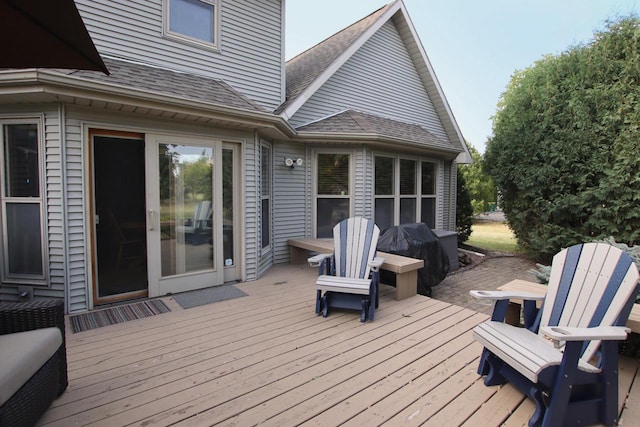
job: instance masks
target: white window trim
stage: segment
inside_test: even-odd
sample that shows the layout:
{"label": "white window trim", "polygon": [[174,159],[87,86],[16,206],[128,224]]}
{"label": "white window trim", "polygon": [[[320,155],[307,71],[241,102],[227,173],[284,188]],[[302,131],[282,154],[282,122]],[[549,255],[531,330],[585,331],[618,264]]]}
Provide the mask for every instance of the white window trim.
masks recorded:
{"label": "white window trim", "polygon": [[[46,226],[47,218],[45,199],[46,190],[44,174],[45,168],[44,119],[43,115],[30,116],[11,118],[0,118],[0,165],[2,165],[0,176],[0,217],[1,224],[0,237],[2,241],[2,258],[0,264],[2,282],[9,284],[25,284],[43,286],[48,286],[48,234]],[[5,197],[5,153],[4,126],[15,124],[36,124],[37,128],[38,160],[39,198]],[[32,203],[40,205],[40,227],[42,275],[31,275],[9,276],[7,266],[9,259],[6,224],[6,204],[11,202]]]}
{"label": "white window trim", "polygon": [[[260,239],[261,255],[265,255],[271,251],[273,246],[273,166],[273,147],[269,144],[263,142],[260,145],[260,203]],[[264,231],[262,226],[263,222],[262,217],[262,206],[263,200],[269,200],[269,215],[268,228],[269,236],[269,244],[265,246],[262,246],[262,238]],[[263,164],[262,153],[264,148],[269,149],[269,155],[268,164],[266,165],[267,171],[266,171],[269,176],[269,187],[267,196],[263,194],[262,182]]]}
{"label": "white window trim", "polygon": [[[416,200],[416,210],[415,217],[417,222],[421,222],[422,213],[421,210],[422,207],[421,202],[424,198],[434,199],[436,204],[436,226],[438,221],[438,206],[439,202],[437,196],[439,163],[431,158],[413,157],[383,153],[374,153],[373,162],[373,179],[374,185],[372,189],[372,198],[374,201],[374,206],[372,206],[372,211],[374,216],[373,220],[376,221],[375,216],[375,201],[378,199],[394,199],[394,204],[393,225],[398,225],[400,220],[400,199],[412,199]],[[394,195],[375,195],[375,161],[376,157],[394,158]],[[415,178],[416,192],[414,195],[400,195],[400,160],[410,160],[416,162],[416,174]],[[422,195],[422,162],[430,163],[434,165],[434,177],[435,181],[434,186],[435,193],[431,195]]]}
{"label": "white window trim", "polygon": [[213,20],[214,28],[214,42],[212,43],[170,30],[170,9],[169,4],[171,0],[163,0],[163,36],[170,39],[189,44],[202,48],[215,51],[220,51],[220,38],[221,6],[221,0],[197,0],[201,2],[209,4],[214,6],[214,16]]}
{"label": "white window trim", "polygon": [[[313,164],[312,185],[312,218],[312,234],[314,238],[317,238],[317,202],[318,198],[341,198],[349,200],[349,217],[353,217],[354,207],[355,178],[354,173],[356,152],[352,150],[320,149],[312,151]],[[349,155],[349,195],[318,195],[317,189],[318,179],[318,156],[321,154],[345,154]]]}

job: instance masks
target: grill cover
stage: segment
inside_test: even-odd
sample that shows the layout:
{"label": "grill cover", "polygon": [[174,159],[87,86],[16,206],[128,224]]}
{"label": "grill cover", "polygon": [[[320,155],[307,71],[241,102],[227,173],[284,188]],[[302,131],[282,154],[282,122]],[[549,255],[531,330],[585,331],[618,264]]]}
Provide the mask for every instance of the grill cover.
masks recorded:
{"label": "grill cover", "polygon": [[[448,274],[450,267],[449,259],[442,247],[438,238],[425,223],[414,223],[390,227],[381,233],[378,241],[377,250],[380,251],[424,260],[424,267],[418,270],[417,292],[421,295],[432,296],[432,287],[440,283]],[[395,286],[395,273],[384,270],[380,270],[380,282]]]}

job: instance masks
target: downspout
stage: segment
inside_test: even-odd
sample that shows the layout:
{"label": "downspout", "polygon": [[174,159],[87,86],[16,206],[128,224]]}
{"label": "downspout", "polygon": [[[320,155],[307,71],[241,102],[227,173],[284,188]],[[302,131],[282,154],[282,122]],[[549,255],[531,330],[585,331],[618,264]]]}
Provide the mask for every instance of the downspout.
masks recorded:
{"label": "downspout", "polygon": [[69,266],[69,236],[67,218],[68,207],[66,177],[67,172],[66,167],[66,109],[64,103],[60,102],[58,105],[59,125],[60,157],[62,202],[61,207],[61,221],[63,225],[63,238],[64,276],[64,292],[65,314],[70,312]]}

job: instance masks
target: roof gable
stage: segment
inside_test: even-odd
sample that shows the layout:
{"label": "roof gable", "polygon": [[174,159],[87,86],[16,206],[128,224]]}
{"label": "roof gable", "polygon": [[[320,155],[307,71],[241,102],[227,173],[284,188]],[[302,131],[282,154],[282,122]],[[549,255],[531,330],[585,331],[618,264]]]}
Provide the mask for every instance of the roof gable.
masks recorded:
{"label": "roof gable", "polygon": [[378,32],[380,28],[390,21],[395,25],[434,107],[451,145],[462,153],[458,160],[462,162],[470,161],[469,154],[460,131],[431,65],[408,15],[402,0],[396,0],[355,23],[287,62],[287,100],[276,112],[287,120],[291,119],[305,104],[316,93],[358,52],[360,48]]}

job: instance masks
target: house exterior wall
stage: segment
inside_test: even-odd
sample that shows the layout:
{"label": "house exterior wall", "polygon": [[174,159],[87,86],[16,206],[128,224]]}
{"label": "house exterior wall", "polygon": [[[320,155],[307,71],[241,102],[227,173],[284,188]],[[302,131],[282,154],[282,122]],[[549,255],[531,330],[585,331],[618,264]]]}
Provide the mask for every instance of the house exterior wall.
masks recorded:
{"label": "house exterior wall", "polygon": [[405,46],[402,41],[394,24],[390,20],[380,28],[315,94],[291,117],[290,122],[295,128],[348,109],[353,109],[405,122],[418,124],[444,140],[449,140],[446,133]]}
{"label": "house exterior wall", "polygon": [[[396,153],[375,149],[371,145],[321,144],[299,144],[278,142],[275,149],[274,184],[274,263],[284,263],[289,261],[289,252],[288,239],[314,236],[315,195],[314,191],[315,173],[314,163],[317,152],[339,152],[346,151],[352,154],[352,179],[353,187],[352,200],[352,215],[373,218],[374,214],[374,156],[379,155],[396,155]],[[431,157],[420,156],[408,151],[403,155],[435,162],[437,168],[436,199],[436,229],[455,230],[455,190],[451,182],[452,173],[455,181],[455,163]],[[291,169],[283,165],[283,159],[287,157],[302,156],[304,152],[305,167]]]}
{"label": "house exterior wall", "polygon": [[[312,160],[307,154],[305,145],[285,142],[279,142],[274,145],[273,154],[273,201],[272,220],[274,233],[273,240],[273,262],[289,262],[289,249],[287,239],[298,238],[306,235],[308,226],[311,219],[310,211],[306,208],[306,204],[311,196],[308,192],[310,186],[308,181],[311,177],[310,172],[312,168]],[[284,158],[302,158],[304,162],[302,167],[297,166],[293,168],[287,167],[284,163]]]}
{"label": "house exterior wall", "polygon": [[273,111],[284,99],[284,1],[235,0],[231,1],[221,1],[220,38],[220,48],[215,50],[163,36],[163,0],[144,1],[120,0],[75,0],[86,26],[100,54],[135,61],[223,80],[234,88],[259,104],[269,111]]}
{"label": "house exterior wall", "polygon": [[[256,200],[258,175],[256,154],[257,136],[253,131],[242,131],[199,125],[187,122],[160,120],[120,113],[110,113],[88,107],[70,106],[63,104],[49,104],[28,106],[1,106],[0,118],[17,117],[43,117],[43,166],[46,195],[45,199],[47,248],[48,286],[33,286],[34,297],[66,298],[68,313],[87,310],[90,306],[91,268],[91,249],[89,231],[92,226],[88,217],[90,200],[89,193],[89,175],[91,168],[89,163],[87,133],[89,128],[94,128],[141,133],[168,133],[242,143],[239,151],[241,168],[238,196],[244,195],[241,205],[242,230],[238,244],[242,246],[242,279],[252,280],[258,277],[257,255],[259,251],[257,224],[259,220]],[[18,301],[18,286],[0,284],[0,301]]]}

